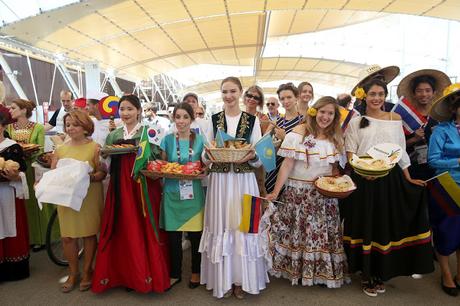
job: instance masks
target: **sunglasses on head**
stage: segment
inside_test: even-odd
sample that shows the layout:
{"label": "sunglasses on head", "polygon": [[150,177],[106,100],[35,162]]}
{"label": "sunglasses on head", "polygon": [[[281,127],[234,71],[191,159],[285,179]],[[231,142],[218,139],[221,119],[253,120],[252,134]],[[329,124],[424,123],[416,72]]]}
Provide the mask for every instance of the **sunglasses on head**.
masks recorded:
{"label": "sunglasses on head", "polygon": [[253,99],[257,101],[261,101],[261,97],[252,95],[252,94],[247,93],[245,96],[249,99]]}

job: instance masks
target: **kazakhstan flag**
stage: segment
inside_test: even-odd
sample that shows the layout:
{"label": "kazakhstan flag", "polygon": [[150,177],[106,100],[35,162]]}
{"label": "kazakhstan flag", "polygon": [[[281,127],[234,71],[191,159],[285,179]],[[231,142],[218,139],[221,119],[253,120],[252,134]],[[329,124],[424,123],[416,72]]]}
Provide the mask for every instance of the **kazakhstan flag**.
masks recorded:
{"label": "kazakhstan flag", "polygon": [[264,167],[267,172],[269,172],[275,169],[276,167],[276,152],[273,143],[272,138],[270,134],[267,134],[261,138],[255,145],[255,150]]}
{"label": "kazakhstan flag", "polygon": [[216,133],[216,137],[215,139],[217,148],[224,148],[224,142],[228,140],[234,140],[235,138],[229,135],[222,130],[220,129],[218,129]]}

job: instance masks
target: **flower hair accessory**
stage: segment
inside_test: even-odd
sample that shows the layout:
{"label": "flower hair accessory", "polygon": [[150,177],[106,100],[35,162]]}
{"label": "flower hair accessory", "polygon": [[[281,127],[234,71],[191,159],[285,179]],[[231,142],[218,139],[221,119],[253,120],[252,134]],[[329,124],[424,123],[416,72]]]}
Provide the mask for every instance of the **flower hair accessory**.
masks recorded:
{"label": "flower hair accessory", "polygon": [[307,114],[312,117],[315,117],[317,114],[317,109],[313,107],[311,107],[307,110]]}
{"label": "flower hair accessory", "polygon": [[365,97],[366,99],[366,94],[363,88],[362,87],[358,87],[355,91],[354,95],[356,99],[363,100]]}

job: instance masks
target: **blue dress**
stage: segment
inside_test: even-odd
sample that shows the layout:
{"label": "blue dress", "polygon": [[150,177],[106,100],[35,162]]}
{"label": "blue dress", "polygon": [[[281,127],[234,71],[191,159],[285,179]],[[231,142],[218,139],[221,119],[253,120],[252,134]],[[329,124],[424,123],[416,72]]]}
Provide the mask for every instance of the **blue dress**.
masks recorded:
{"label": "blue dress", "polygon": [[[436,171],[436,175],[448,171],[457,184],[460,185],[460,165],[459,161],[460,155],[460,134],[454,122],[450,121],[441,123],[435,128],[431,137],[428,152],[428,161],[430,166]],[[436,250],[443,256],[447,256],[460,249],[460,215],[452,216],[448,216],[431,197],[429,206],[430,220],[433,232],[433,239]]]}

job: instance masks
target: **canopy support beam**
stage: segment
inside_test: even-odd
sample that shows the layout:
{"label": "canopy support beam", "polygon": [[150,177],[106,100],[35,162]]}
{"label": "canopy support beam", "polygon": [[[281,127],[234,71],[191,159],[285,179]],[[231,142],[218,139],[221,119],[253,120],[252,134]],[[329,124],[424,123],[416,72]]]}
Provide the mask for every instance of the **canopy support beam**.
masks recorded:
{"label": "canopy support beam", "polygon": [[63,65],[59,60],[55,60],[55,64],[57,68],[61,74],[70,91],[71,91],[74,97],[77,98],[81,97],[81,94],[78,87],[70,74],[70,73],[65,65]]}
{"label": "canopy support beam", "polygon": [[16,92],[21,99],[23,99],[28,100],[28,99],[22,87],[17,80],[15,75],[1,52],[0,53],[0,64],[5,72],[5,73]]}

